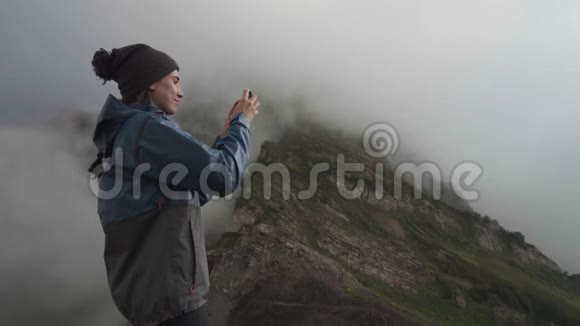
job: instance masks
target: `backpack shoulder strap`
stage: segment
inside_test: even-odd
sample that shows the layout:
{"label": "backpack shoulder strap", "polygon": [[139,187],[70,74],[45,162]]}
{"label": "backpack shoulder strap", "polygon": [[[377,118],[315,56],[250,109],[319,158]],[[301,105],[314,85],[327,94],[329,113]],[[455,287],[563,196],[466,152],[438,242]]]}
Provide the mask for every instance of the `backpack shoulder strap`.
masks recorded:
{"label": "backpack shoulder strap", "polygon": [[[105,152],[98,151],[97,157],[89,167],[87,171],[93,174],[96,175],[96,178],[99,178],[104,171],[103,166],[103,159],[108,158],[112,156],[113,149],[114,137],[110,144],[106,147]],[[137,113],[131,116],[123,122],[123,126],[128,120],[130,120],[135,117],[140,117],[138,118],[142,120],[140,124],[143,125],[138,129],[142,129],[142,127],[151,115],[144,112],[142,113]]]}

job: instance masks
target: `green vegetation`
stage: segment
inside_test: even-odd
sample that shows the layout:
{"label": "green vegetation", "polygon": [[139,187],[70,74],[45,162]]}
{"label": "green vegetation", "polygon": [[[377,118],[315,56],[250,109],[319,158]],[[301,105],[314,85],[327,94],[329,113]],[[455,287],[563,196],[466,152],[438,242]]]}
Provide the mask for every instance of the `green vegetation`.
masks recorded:
{"label": "green vegetation", "polygon": [[[513,243],[525,248],[533,248],[521,233],[504,230],[493,218],[468,211],[459,211],[426,195],[421,201],[431,203],[433,212],[441,212],[457,226],[443,228],[430,211],[404,208],[385,210],[361,200],[348,200],[342,198],[329,178],[335,171],[336,154],[343,153],[350,162],[369,160],[356,155],[341,137],[315,130],[313,134],[293,133],[287,135],[278,143],[264,143],[259,163],[283,162],[291,173],[291,189],[294,194],[309,186],[309,169],[318,162],[328,162],[332,170],[318,175],[318,191],[312,199],[287,201],[282,199],[281,177],[275,174],[272,180],[272,199],[266,200],[263,195],[263,181],[259,174],[252,179],[252,200],[239,200],[238,205],[260,213],[257,222],[280,226],[284,220],[298,226],[297,238],[320,253],[337,261],[366,287],[390,304],[440,325],[551,325],[580,325],[580,275],[569,276],[539,264],[523,264],[510,249]],[[348,219],[334,218],[332,223],[351,236],[390,246],[402,252],[411,252],[429,276],[419,280],[412,290],[389,285],[384,281],[368,275],[344,261],[344,257],[336,256],[321,247],[320,240],[331,235],[321,233],[323,217],[329,209],[343,213]],[[496,252],[489,251],[478,244],[477,235],[481,229],[493,230],[507,250]],[[395,238],[373,216],[385,216],[398,222],[405,233],[404,239]],[[357,172],[352,174],[352,178],[364,178],[367,183],[374,185],[374,181]],[[356,289],[345,289],[352,296],[360,295]],[[409,193],[414,190],[406,184],[404,192]],[[393,181],[386,178],[385,184]]]}

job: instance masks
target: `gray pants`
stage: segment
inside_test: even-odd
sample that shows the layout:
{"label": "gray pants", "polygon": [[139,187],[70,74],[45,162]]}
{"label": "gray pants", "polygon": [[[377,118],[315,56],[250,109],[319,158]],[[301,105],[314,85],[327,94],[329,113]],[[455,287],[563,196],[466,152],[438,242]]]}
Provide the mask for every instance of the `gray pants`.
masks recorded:
{"label": "gray pants", "polygon": [[207,304],[204,305],[195,310],[189,312],[173,318],[165,321],[157,326],[209,326]]}

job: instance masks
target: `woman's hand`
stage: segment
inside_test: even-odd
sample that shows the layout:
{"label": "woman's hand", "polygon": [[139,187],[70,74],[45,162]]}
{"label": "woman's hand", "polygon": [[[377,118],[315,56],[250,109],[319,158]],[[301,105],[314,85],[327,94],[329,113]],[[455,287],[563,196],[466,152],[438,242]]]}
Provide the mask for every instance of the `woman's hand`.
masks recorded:
{"label": "woman's hand", "polygon": [[227,130],[232,116],[240,112],[241,112],[251,121],[260,112],[256,109],[261,105],[261,102],[257,101],[257,96],[254,95],[250,98],[248,98],[249,94],[249,89],[244,89],[243,91],[242,98],[236,101],[225,118],[224,121],[224,128],[220,136],[222,139],[227,134]]}
{"label": "woman's hand", "polygon": [[234,109],[238,102],[239,101],[236,101],[229,111],[227,115],[224,119],[224,123],[222,132],[220,133],[220,137],[223,138],[226,136],[230,121],[233,114],[232,113]]}
{"label": "woman's hand", "polygon": [[257,99],[259,98],[254,95],[249,99],[249,89],[244,89],[242,96],[234,105],[232,113],[232,116],[240,112],[242,112],[251,122],[255,116],[259,112],[257,109],[261,104]]}

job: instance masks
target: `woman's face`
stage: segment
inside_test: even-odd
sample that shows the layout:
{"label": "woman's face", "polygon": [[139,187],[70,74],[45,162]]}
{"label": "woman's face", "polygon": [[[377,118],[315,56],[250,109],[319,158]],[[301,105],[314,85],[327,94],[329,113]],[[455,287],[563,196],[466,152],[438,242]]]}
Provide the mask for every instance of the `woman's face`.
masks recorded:
{"label": "woman's face", "polygon": [[149,91],[151,103],[155,106],[163,111],[168,115],[174,114],[177,110],[180,103],[180,100],[183,96],[183,92],[179,83],[180,79],[177,69],[150,86]]}

